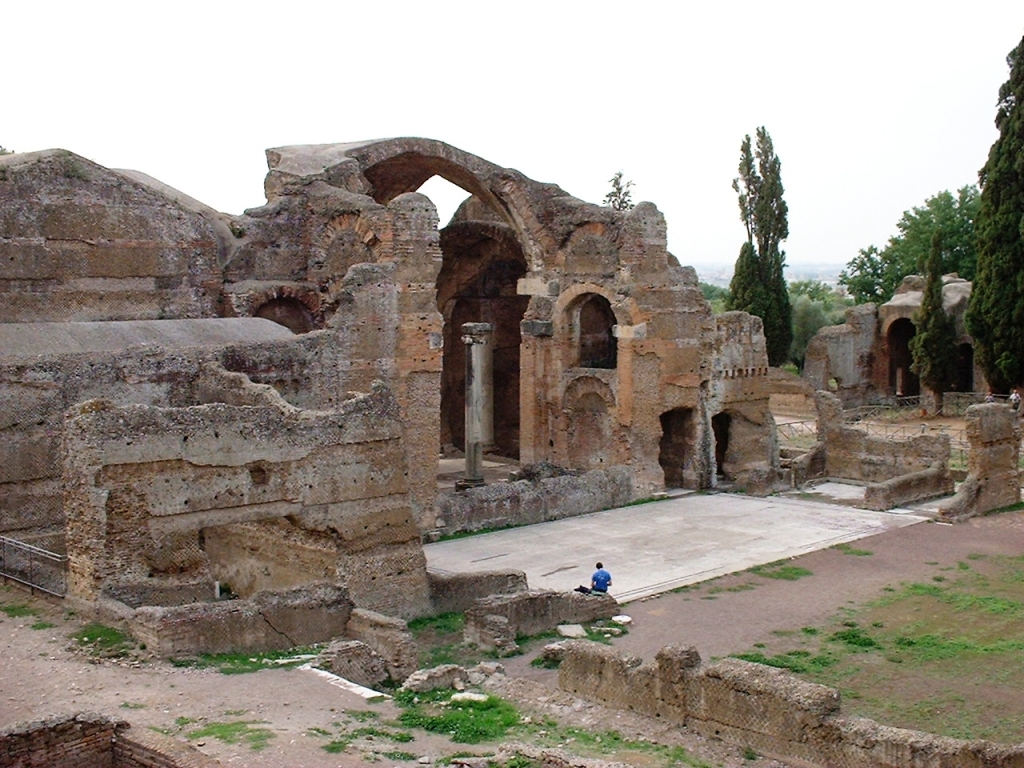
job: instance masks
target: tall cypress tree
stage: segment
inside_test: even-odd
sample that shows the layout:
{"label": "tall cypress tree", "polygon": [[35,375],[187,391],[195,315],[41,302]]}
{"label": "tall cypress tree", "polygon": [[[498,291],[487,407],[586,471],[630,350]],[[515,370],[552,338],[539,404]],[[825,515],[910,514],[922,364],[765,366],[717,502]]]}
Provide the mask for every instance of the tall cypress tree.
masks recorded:
{"label": "tall cypress tree", "polygon": [[922,384],[934,393],[937,404],[941,406],[941,394],[950,389],[955,379],[958,356],[955,320],[945,312],[942,301],[942,240],[939,232],[934,233],[926,270],[926,283],[921,307],[915,319],[916,333],[909,343],[913,359],[911,370],[918,375]]}
{"label": "tall cypress tree", "polygon": [[741,249],[730,286],[731,299],[727,308],[746,311],[763,319],[769,365],[777,366],[787,361],[792,339],[792,311],[784,277],[785,255],[778,246],[788,237],[788,207],[783,198],[783,186],[781,180],[781,163],[775,154],[771,138],[763,126],[756,131],[756,147],[752,151],[751,138],[747,134],[742,143],[738,177],[733,182],[748,240]]}
{"label": "tall cypress tree", "polygon": [[1007,58],[1011,76],[1000,88],[995,121],[999,134],[979,175],[982,192],[977,220],[975,224],[978,247],[978,266],[966,319],[968,328],[975,341],[977,358],[990,385],[1002,393],[1024,382],[1024,37]]}

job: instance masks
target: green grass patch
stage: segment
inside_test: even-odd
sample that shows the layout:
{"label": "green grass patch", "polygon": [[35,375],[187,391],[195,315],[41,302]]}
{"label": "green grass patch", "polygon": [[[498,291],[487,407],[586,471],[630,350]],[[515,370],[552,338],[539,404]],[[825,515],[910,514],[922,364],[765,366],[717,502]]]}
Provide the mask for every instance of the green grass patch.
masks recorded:
{"label": "green grass patch", "polygon": [[403,761],[410,761],[418,759],[418,755],[403,751],[387,751],[379,753],[380,756],[387,759]]}
{"label": "green grass patch", "polygon": [[475,744],[502,739],[509,730],[520,722],[519,714],[510,703],[490,695],[483,701],[452,701],[453,690],[441,690],[423,694],[413,694],[409,692],[399,692],[395,698],[396,703],[404,708],[398,719],[402,725],[447,735],[455,743]]}
{"label": "green grass patch", "polygon": [[52,628],[56,626],[53,622],[42,620],[41,621],[37,621],[30,625],[30,628],[34,630],[44,630]]}
{"label": "green grass patch", "polygon": [[264,749],[275,735],[269,728],[258,727],[266,721],[238,721],[234,722],[218,722],[210,723],[200,728],[190,731],[185,735],[191,740],[200,740],[206,738],[214,738],[225,743],[246,745],[256,752]]}
{"label": "green grass patch", "polygon": [[856,556],[860,557],[873,555],[873,552],[869,550],[859,549],[853,547],[849,544],[844,543],[835,545],[832,548],[840,552],[845,555]]}
{"label": "green grass patch", "polygon": [[135,641],[127,634],[115,628],[98,623],[90,623],[73,633],[71,637],[81,647],[96,655],[117,657],[125,655],[135,647]]}
{"label": "green grass patch", "polygon": [[767,565],[757,566],[750,569],[750,572],[761,577],[789,581],[794,581],[813,574],[810,570],[799,566],[794,566],[777,563],[772,563]]}
{"label": "green grass patch", "polygon": [[767,655],[761,652],[734,654],[733,657],[748,661],[788,670],[794,673],[800,674],[825,669],[837,663],[836,659],[832,656],[827,654],[813,654],[805,650],[793,650],[781,654]]}
{"label": "green grass patch", "polygon": [[414,636],[422,635],[428,632],[443,634],[461,634],[464,628],[465,620],[464,612],[450,612],[435,616],[415,619],[408,622],[408,627]]}
{"label": "green grass patch", "polygon": [[10,604],[0,606],[0,611],[11,618],[18,618],[38,616],[38,610],[22,603]]}
{"label": "green grass patch", "polygon": [[245,674],[267,669],[285,669],[295,667],[307,662],[310,654],[315,652],[314,648],[307,647],[263,652],[257,654],[249,653],[203,654],[193,657],[171,658],[170,662],[173,666],[181,668],[213,668],[224,674]]}

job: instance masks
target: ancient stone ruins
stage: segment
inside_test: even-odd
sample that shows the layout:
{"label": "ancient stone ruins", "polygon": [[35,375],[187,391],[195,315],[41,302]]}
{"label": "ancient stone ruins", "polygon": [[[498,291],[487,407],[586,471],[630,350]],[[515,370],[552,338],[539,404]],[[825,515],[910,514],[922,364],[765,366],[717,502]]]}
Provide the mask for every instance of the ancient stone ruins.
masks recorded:
{"label": "ancient stone ruins", "polygon": [[[593,205],[435,140],[393,139],[365,143],[283,147],[267,151],[266,205],[231,217],[137,172],[110,170],[62,149],[0,157],[0,535],[66,559],[66,580],[50,589],[129,629],[160,654],[281,647],[344,638],[364,644],[335,649],[336,664],[402,679],[415,668],[403,620],[449,610],[474,610],[473,637],[501,648],[522,628],[615,609],[571,595],[535,594],[516,572],[444,577],[428,572],[421,541],[446,533],[579,514],[655,496],[670,486],[706,490],[722,483],[759,495],[825,476],[863,482],[876,508],[951,492],[948,438],[917,439],[895,447],[844,432],[842,407],[884,373],[896,389],[914,386],[897,352],[873,355],[878,317],[856,309],[845,327],[822,333],[808,352],[808,370],[819,392],[819,442],[808,454],[781,462],[769,399],[779,380],[768,368],[761,320],[741,312],[714,315],[699,291],[696,273],[666,251],[666,220],[651,202],[625,212]],[[1017,490],[1015,463],[1020,428],[1001,405],[978,414],[972,440],[989,448],[972,463],[973,479],[949,510],[956,519],[999,505]],[[471,195],[441,230],[434,205],[415,190],[438,174]],[[469,447],[466,477],[457,491],[438,492],[438,458]],[[485,451],[523,466],[516,482],[481,484],[479,458]],[[881,319],[883,336],[899,336],[903,314]]]}

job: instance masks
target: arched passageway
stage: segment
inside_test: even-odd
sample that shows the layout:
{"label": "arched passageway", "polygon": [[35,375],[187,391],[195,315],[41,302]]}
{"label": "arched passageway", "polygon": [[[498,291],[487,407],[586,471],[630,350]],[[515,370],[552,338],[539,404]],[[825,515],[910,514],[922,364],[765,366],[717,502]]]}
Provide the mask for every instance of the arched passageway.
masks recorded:
{"label": "arched passageway", "polygon": [[899,397],[912,397],[920,394],[920,386],[918,376],[911,370],[912,358],[909,343],[916,333],[916,328],[911,320],[906,318],[899,318],[890,325],[887,335],[887,343],[889,362],[889,393]]}

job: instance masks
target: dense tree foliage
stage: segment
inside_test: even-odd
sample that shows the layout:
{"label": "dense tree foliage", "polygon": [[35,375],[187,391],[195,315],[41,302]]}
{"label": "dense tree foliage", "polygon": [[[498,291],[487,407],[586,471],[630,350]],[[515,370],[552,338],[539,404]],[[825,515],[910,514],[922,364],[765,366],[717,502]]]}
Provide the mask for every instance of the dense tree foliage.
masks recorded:
{"label": "dense tree foliage", "polygon": [[712,311],[716,314],[723,312],[729,300],[730,293],[728,289],[724,287],[718,286],[704,282],[700,282],[699,286],[703,296],[711,305]]}
{"label": "dense tree foliage", "polygon": [[623,181],[623,172],[620,170],[613,175],[609,182],[613,187],[605,196],[603,203],[615,210],[622,211],[631,210],[634,206],[630,190],[633,185],[632,181]]}
{"label": "dense tree foliage", "polygon": [[913,361],[910,369],[919,376],[921,384],[931,390],[940,399],[943,392],[948,391],[956,380],[956,368],[958,360],[957,337],[954,319],[945,312],[942,301],[943,251],[940,232],[936,232],[933,237],[931,251],[926,267],[926,283],[921,306],[915,318],[916,333],[909,343]]}
{"label": "dense tree foliage", "polygon": [[891,298],[904,277],[910,274],[924,274],[933,236],[938,231],[942,240],[941,269],[943,274],[955,272],[965,279],[974,280],[976,271],[975,223],[980,203],[980,194],[977,187],[969,185],[959,189],[956,196],[948,191],[941,192],[925,201],[924,205],[905,212],[897,224],[899,234],[891,238],[883,250],[873,246],[863,249],[847,265],[839,279],[857,303],[883,303]]}
{"label": "dense tree foliage", "polygon": [[729,309],[746,311],[763,318],[769,364],[778,367],[788,359],[792,337],[791,307],[784,277],[785,255],[778,246],[788,237],[788,208],[783,198],[783,186],[781,180],[781,162],[775,154],[771,139],[765,128],[761,126],[756,133],[756,148],[752,148],[751,139],[748,134],[741,143],[740,175],[733,182],[748,240],[741,248],[730,286]]}
{"label": "dense tree foliage", "polygon": [[803,369],[807,346],[811,338],[824,326],[842,323],[845,318],[845,310],[853,303],[849,298],[836,292],[832,287],[818,280],[791,281],[788,285],[789,298],[792,308],[792,320],[793,338],[791,344],[789,357],[799,370]]}
{"label": "dense tree foliage", "polygon": [[0,146],[0,155],[13,154],[13,151],[7,149],[2,146]]}
{"label": "dense tree foliage", "polygon": [[979,175],[982,191],[976,226],[978,242],[978,267],[967,316],[968,328],[975,341],[977,358],[990,385],[1003,392],[1024,382],[1024,37],[1007,58],[1011,76],[1000,88],[995,121],[999,134]]}

